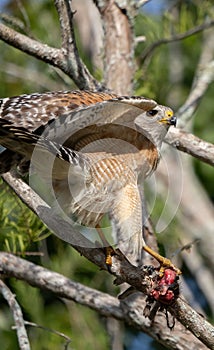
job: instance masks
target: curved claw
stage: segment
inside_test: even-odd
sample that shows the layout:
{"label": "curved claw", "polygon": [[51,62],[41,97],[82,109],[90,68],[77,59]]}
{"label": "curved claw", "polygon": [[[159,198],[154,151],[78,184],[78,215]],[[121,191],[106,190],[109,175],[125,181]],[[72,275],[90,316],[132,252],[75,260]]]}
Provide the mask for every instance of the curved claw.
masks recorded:
{"label": "curved claw", "polygon": [[175,271],[177,275],[183,274],[182,273],[178,268],[174,266],[170,259],[164,257],[159,254],[149,247],[150,246],[145,245],[143,248],[143,249],[157,260],[160,264],[160,268],[159,273],[160,277],[162,277],[164,273],[165,269],[169,268]]}

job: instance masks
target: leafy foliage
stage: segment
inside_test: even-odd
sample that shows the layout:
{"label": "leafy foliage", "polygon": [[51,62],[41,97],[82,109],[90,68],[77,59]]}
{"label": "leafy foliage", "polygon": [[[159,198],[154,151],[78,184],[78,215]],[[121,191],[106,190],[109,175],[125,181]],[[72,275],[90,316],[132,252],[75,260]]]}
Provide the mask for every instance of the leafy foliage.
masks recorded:
{"label": "leafy foliage", "polygon": [[33,212],[26,207],[21,201],[8,187],[1,179],[0,182],[0,214],[1,234],[0,238],[1,250],[6,250],[6,251],[20,254],[24,254],[29,248],[32,249],[35,242],[46,238],[50,233],[49,231],[42,223]]}

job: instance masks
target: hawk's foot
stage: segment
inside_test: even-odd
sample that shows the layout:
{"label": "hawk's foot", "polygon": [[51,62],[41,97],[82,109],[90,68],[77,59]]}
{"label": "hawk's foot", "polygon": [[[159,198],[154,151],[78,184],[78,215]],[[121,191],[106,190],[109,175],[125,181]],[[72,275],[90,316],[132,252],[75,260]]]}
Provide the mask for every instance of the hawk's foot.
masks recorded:
{"label": "hawk's foot", "polygon": [[116,254],[114,249],[110,245],[105,236],[100,226],[98,225],[97,224],[96,229],[97,231],[102,243],[104,247],[105,253],[105,262],[108,268],[110,268],[112,265],[112,256]]}
{"label": "hawk's foot", "polygon": [[182,272],[175,266],[174,265],[171,261],[171,260],[162,256],[149,247],[150,246],[145,245],[143,248],[146,252],[156,259],[160,264],[160,268],[159,273],[160,277],[162,277],[164,273],[165,269],[171,269],[175,271],[177,275],[180,275]]}
{"label": "hawk's foot", "polygon": [[113,247],[109,246],[110,247],[105,247],[105,253],[106,257],[105,262],[107,266],[107,267],[111,267],[112,265],[112,256],[116,254],[115,249],[114,251]]}

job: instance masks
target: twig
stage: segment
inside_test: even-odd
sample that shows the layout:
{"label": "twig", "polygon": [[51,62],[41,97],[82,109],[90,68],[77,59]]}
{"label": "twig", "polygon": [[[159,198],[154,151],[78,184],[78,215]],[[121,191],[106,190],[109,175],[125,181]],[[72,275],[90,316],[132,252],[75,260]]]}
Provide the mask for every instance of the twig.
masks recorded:
{"label": "twig", "polygon": [[[143,316],[143,310],[145,306],[145,299],[141,294],[137,293],[130,297],[120,301],[116,298],[105,293],[93,289],[72,281],[58,273],[49,270],[8,253],[0,252],[0,268],[2,272],[9,276],[23,280],[33,286],[50,291],[57,296],[72,300],[78,303],[91,308],[96,311],[101,315],[107,317],[112,317],[118,320],[122,320],[137,329],[145,332],[170,348],[178,350],[182,347],[183,350],[192,350],[196,349],[200,350],[207,348],[195,338],[187,329],[177,322],[172,333],[167,327],[163,327],[164,318],[163,314],[158,314],[153,324]],[[212,343],[212,335],[210,333],[213,329],[210,324],[194,311],[180,299],[176,304],[176,309],[180,314],[183,307],[190,318],[190,311],[193,318],[191,322],[197,323],[197,327],[206,327],[206,333],[211,339],[206,341],[209,348]]]}
{"label": "twig", "polygon": [[71,338],[65,335],[65,334],[55,330],[42,326],[32,322],[24,321],[24,324],[28,326],[39,328],[46,331],[50,332],[59,336],[65,339],[66,341],[64,348],[66,350],[67,350],[69,345],[71,342]]}
{"label": "twig", "polygon": [[152,0],[138,0],[137,5],[138,9],[139,8],[143,6],[147,3],[151,1]]}
{"label": "twig", "polygon": [[214,60],[210,62],[205,66],[206,67],[201,68],[197,75],[195,75],[195,78],[193,87],[186,101],[182,107],[179,110],[177,114],[178,117],[182,117],[179,120],[179,127],[183,128],[186,124],[192,117],[194,113],[198,106],[201,99],[204,95],[210,83],[213,81],[214,77]]}
{"label": "twig", "polygon": [[22,20],[19,19],[10,15],[1,12],[0,15],[0,19],[5,25],[9,25],[10,26],[14,29],[18,31],[24,31],[25,27],[25,25]]}
{"label": "twig", "polygon": [[0,290],[3,296],[8,303],[9,306],[13,314],[14,321],[16,326],[17,335],[19,344],[21,350],[30,350],[30,345],[25,327],[23,317],[23,315],[20,307],[16,300],[14,295],[1,279],[0,280]]}
{"label": "twig", "polygon": [[214,20],[210,20],[212,21],[206,22],[204,23],[193,28],[192,28],[184,33],[174,35],[168,38],[164,38],[159,40],[155,42],[144,50],[143,54],[141,56],[141,60],[144,62],[146,62],[151,56],[156,48],[164,44],[172,43],[178,41],[185,39],[189,37],[207,29],[213,26],[214,24]]}
{"label": "twig", "polygon": [[23,17],[25,24],[25,29],[27,29],[27,31],[29,34],[31,30],[30,27],[30,22],[29,17],[27,13],[25,8],[22,3],[21,0],[17,0],[17,4],[20,11]]}

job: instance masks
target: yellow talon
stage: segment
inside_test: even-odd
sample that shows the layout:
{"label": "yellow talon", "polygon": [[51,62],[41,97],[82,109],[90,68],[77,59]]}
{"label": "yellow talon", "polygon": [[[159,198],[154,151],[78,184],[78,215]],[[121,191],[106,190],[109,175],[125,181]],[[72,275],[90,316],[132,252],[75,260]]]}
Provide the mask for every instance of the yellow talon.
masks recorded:
{"label": "yellow talon", "polygon": [[161,266],[160,267],[159,273],[160,277],[162,277],[166,268],[170,268],[174,270],[178,276],[179,275],[183,273],[178,269],[178,268],[174,266],[170,259],[166,258],[162,256],[158,253],[151,249],[149,246],[145,245],[143,248],[146,252],[152,256],[159,262]]}
{"label": "yellow talon", "polygon": [[106,253],[106,257],[105,261],[107,265],[108,266],[112,266],[112,255],[116,253],[115,252],[113,248],[109,246],[110,247],[106,247],[105,249]]}
{"label": "yellow talon", "polygon": [[115,253],[114,249],[111,247],[106,239],[100,226],[98,225],[97,224],[96,229],[97,231],[104,247],[105,247],[105,256],[106,254],[105,262],[108,267],[111,267],[112,265],[112,255],[116,254]]}

